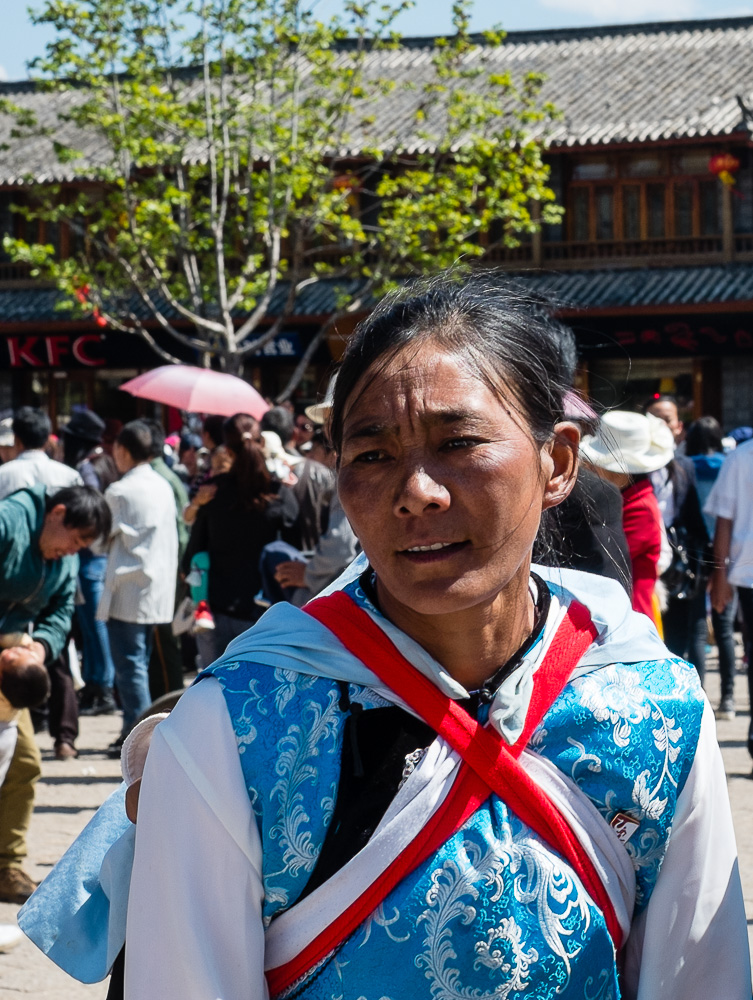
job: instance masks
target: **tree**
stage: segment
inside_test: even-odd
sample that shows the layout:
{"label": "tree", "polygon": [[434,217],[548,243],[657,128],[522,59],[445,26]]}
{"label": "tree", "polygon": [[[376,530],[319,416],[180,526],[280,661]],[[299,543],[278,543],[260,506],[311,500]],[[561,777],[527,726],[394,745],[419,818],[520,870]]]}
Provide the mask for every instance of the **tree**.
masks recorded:
{"label": "tree", "polygon": [[[385,60],[401,52],[391,25],[404,4],[376,7],[376,0],[346,0],[343,14],[323,23],[297,0],[48,0],[35,20],[55,27],[56,37],[35,65],[42,86],[61,94],[55,125],[46,129],[58,162],[72,164],[80,183],[65,187],[29,181],[32,196],[22,209],[28,217],[69,225],[76,251],[61,261],[51,246],[6,237],[5,250],[68,293],[67,302],[121,332],[146,338],[163,360],[175,360],[173,350],[189,349],[225,370],[240,372],[244,361],[285,327],[303,290],[325,280],[335,287],[335,307],[308,349],[283,397],[296,386],[320,338],[341,319],[404,278],[485,254],[484,240],[511,248],[541,223],[559,219],[542,154],[554,107],[540,101],[541,76],[495,71],[502,34],[473,39],[468,32],[469,0],[456,0],[453,37],[436,41],[427,82],[386,78]],[[18,133],[29,133],[28,109]],[[272,298],[278,305],[270,324]]]}

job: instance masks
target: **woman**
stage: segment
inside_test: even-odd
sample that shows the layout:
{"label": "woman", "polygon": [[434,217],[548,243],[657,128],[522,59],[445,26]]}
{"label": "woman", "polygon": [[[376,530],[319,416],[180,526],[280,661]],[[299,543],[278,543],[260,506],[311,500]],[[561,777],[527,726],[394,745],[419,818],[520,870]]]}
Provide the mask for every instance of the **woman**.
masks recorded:
{"label": "woman", "polygon": [[277,538],[279,532],[293,524],[298,512],[298,505],[291,491],[272,479],[266,467],[259,423],[250,415],[238,414],[225,421],[223,428],[224,444],[233,459],[229,470],[215,475],[212,481],[215,491],[212,499],[200,507],[183,561],[184,572],[188,573],[192,557],[199,552],[207,552],[209,557],[208,598],[215,628],[201,634],[201,656],[207,664],[220,655],[230,641],[250,627],[260,616],[261,610],[253,599],[262,584],[258,566],[262,547]]}
{"label": "woman", "polygon": [[[352,337],[339,372],[330,425],[339,465],[339,496],[365,553],[324,596],[302,611],[280,603],[229,649],[154,733],[141,789],[128,911],[125,988],[127,997],[193,998],[332,997],[543,998],[748,998],[750,990],[746,929],[723,773],[695,671],[668,655],[644,616],[634,614],[619,583],[567,570],[530,568],[531,552],[542,514],[568,496],[577,472],[578,430],[564,420],[560,349],[539,311],[487,275],[438,279],[419,292],[385,301]],[[134,755],[123,752],[130,778]]]}
{"label": "woman", "polygon": [[[719,474],[724,457],[721,426],[713,417],[705,416],[693,422],[687,430],[686,441],[686,455],[694,465],[700,505],[704,505]],[[721,682],[721,697],[718,712],[719,718],[732,719],[735,715],[734,688],[735,664],[734,625],[736,602],[733,598],[720,613],[711,607],[711,617],[714,636],[719,652],[719,667]],[[706,645],[708,637],[706,586],[700,586],[689,607],[691,646],[688,657],[698,671],[702,684],[705,678]],[[715,518],[711,515],[703,514],[709,538],[714,538]],[[703,580],[704,584],[708,582],[713,555],[708,553]]]}
{"label": "woman", "polygon": [[655,594],[663,535],[661,514],[648,473],[663,468],[671,461],[674,449],[671,432],[664,422],[650,414],[644,415],[627,411],[611,411],[604,416],[596,434],[585,438],[581,446],[581,456],[596,473],[622,491],[623,525],[630,555],[632,575],[632,608],[646,615],[660,628],[660,616]]}

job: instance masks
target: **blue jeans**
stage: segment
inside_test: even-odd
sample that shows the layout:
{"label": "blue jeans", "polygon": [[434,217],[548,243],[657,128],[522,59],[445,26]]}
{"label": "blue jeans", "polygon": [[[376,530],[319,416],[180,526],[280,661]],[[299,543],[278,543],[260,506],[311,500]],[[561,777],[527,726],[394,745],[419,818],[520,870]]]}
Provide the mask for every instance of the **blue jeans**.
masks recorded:
{"label": "blue jeans", "polygon": [[[727,605],[721,614],[712,609],[711,614],[714,636],[719,652],[719,665],[722,699],[732,697],[734,692],[735,660],[734,635],[734,624],[737,607],[737,601],[733,598]],[[705,587],[691,601],[689,609],[690,617],[690,645],[687,654],[688,660],[695,665],[703,684],[705,680],[706,648],[707,637],[706,592]]]}
{"label": "blue jeans", "polygon": [[127,735],[139,717],[151,704],[148,673],[148,666],[153,644],[154,624],[140,624],[124,622],[116,619],[108,619],[107,626],[115,672],[115,678],[120,699],[124,712],[122,735]]}
{"label": "blue jeans", "polygon": [[97,607],[103,591],[107,559],[106,555],[94,555],[88,550],[83,550],[79,555],[80,563],[79,582],[85,601],[84,605],[77,605],[75,609],[83,640],[82,659],[82,676],[85,683],[103,689],[111,689],[114,681],[114,668],[106,623],[95,619]]}

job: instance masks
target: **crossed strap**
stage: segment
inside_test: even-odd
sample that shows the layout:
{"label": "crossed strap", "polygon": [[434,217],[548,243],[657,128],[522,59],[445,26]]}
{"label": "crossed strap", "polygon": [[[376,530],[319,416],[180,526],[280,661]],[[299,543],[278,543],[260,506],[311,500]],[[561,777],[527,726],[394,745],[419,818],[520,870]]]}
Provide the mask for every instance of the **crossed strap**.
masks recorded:
{"label": "crossed strap", "polygon": [[350,936],[400,882],[446,843],[494,791],[513,813],[569,862],[592,899],[602,911],[617,951],[622,944],[622,933],[609,896],[587,853],[560,811],[518,761],[532,734],[566,684],[572,672],[597,634],[586,607],[576,602],[570,604],[534,677],[534,687],[523,730],[518,740],[510,747],[495,730],[480,724],[409,662],[369,615],[342,591],[309,602],[303,609],[333,633],[344,646],[432,728],[461,756],[462,762],[450,792],[419,833],[401,853],[349,907],[290,962],[266,972],[270,994],[275,997],[300,980]]}

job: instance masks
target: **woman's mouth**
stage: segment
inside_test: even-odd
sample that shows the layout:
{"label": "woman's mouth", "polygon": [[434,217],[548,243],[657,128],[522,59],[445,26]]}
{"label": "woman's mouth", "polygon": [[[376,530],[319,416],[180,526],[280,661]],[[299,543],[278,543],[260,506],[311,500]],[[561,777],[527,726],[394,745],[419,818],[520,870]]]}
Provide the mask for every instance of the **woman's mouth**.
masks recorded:
{"label": "woman's mouth", "polygon": [[426,544],[412,546],[399,551],[399,554],[414,563],[430,563],[440,561],[450,557],[470,545],[468,540],[460,542],[445,542],[439,541]]}

